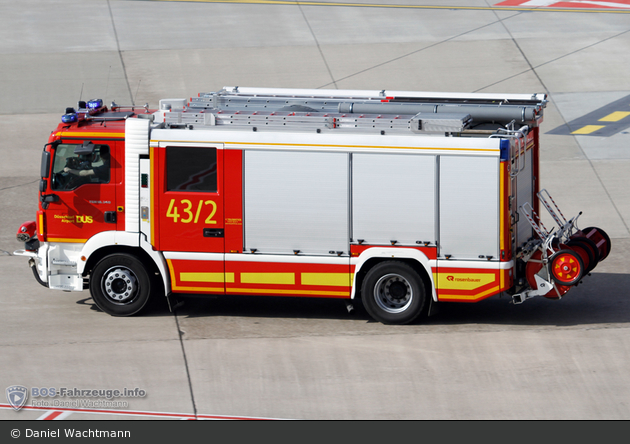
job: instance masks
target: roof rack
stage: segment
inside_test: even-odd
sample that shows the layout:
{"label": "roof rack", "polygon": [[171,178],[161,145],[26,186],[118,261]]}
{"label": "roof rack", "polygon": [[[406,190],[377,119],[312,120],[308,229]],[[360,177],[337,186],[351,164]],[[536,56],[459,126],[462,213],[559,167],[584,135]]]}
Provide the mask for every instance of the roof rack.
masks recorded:
{"label": "roof rack", "polygon": [[496,95],[472,93],[426,93],[394,91],[311,90],[225,87],[218,92],[202,93],[188,102],[182,99],[160,100],[160,110],[171,110],[165,114],[165,122],[173,127],[180,125],[186,127],[228,125],[232,128],[247,126],[255,130],[291,128],[295,130],[369,130],[423,133],[458,133],[469,130],[480,125],[491,124],[497,127],[512,125],[537,126],[546,104],[546,94],[510,94]]}

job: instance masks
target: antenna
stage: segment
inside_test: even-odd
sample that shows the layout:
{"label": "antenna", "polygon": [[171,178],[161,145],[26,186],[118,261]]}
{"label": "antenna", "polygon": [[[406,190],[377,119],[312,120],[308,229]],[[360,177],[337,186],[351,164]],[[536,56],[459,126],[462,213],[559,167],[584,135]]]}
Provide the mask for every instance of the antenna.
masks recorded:
{"label": "antenna", "polygon": [[134,97],[132,100],[132,105],[135,106],[135,103],[139,89],[141,81],[141,78],[138,82],[138,84],[135,96]]}
{"label": "antenna", "polygon": [[83,89],[84,85],[84,83],[82,83],[79,99],[77,103],[77,107],[80,108],[81,108],[82,96]]}
{"label": "antenna", "polygon": [[109,68],[107,80],[106,84],[106,88],[105,93],[103,97],[105,99],[107,97],[108,87],[111,71],[111,66],[110,64]]}

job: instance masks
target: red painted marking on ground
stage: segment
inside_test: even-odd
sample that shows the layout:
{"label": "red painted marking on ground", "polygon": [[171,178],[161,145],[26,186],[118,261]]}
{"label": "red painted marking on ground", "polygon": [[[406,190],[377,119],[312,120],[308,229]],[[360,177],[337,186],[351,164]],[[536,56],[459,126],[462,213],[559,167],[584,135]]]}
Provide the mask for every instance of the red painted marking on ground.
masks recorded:
{"label": "red painted marking on ground", "polygon": [[[251,417],[241,416],[232,416],[216,415],[176,413],[168,412],[137,411],[133,410],[118,410],[96,409],[64,408],[58,408],[53,413],[61,414],[63,412],[83,413],[92,414],[104,414],[126,416],[135,416],[158,417],[169,418],[192,419],[192,420],[199,419],[234,420],[272,420],[276,418]],[[20,410],[50,410],[50,407],[25,406]],[[0,409],[13,409],[9,404],[0,404]]]}
{"label": "red painted marking on ground", "polygon": [[44,420],[53,420],[64,413],[63,411],[53,411],[40,419]]}

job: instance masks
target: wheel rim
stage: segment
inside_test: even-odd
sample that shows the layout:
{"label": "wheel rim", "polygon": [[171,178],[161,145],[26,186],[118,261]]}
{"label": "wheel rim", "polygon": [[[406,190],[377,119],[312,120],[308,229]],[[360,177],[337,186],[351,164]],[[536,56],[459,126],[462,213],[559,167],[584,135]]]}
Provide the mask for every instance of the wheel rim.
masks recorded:
{"label": "wheel rim", "polygon": [[556,253],[552,260],[552,273],[555,281],[561,284],[567,285],[571,285],[581,279],[583,271],[583,266],[580,262],[579,258],[576,253],[569,251],[563,251]]}
{"label": "wheel rim", "polygon": [[379,279],[375,285],[374,290],[374,299],[378,306],[387,313],[399,313],[405,311],[409,306],[413,299],[413,292],[410,284],[406,278],[398,274],[387,274]]}
{"label": "wheel rim", "polygon": [[109,269],[105,272],[101,281],[104,295],[112,302],[119,305],[124,305],[133,302],[138,294],[139,290],[139,286],[137,277],[133,271],[125,267],[116,266]]}

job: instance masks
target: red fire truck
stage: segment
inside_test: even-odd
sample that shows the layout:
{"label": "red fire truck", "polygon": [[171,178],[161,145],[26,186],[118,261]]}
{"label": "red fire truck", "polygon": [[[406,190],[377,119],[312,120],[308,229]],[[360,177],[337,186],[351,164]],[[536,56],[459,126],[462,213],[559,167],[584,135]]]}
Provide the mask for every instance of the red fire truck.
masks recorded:
{"label": "red fire truck", "polygon": [[[79,102],[78,109],[68,108],[44,148],[41,165],[40,201],[36,219],[18,228],[18,239],[26,245],[14,254],[28,257],[37,282],[51,289],[71,291],[89,290],[99,309],[116,317],[137,314],[150,298],[190,295],[264,295],[345,299],[349,305],[359,297],[370,315],[383,323],[410,323],[443,301],[475,302],[505,292],[517,304],[537,295],[559,300],[609,254],[612,243],[600,227],[577,228],[577,216],[566,220],[547,191],[539,189],[539,128],[546,102],[545,94],[465,94],[398,91],[312,90],[227,87],[189,99],[163,99],[155,111],[146,107],[104,106],[102,100]],[[555,227],[548,231],[539,217],[541,206],[551,214]]]}

